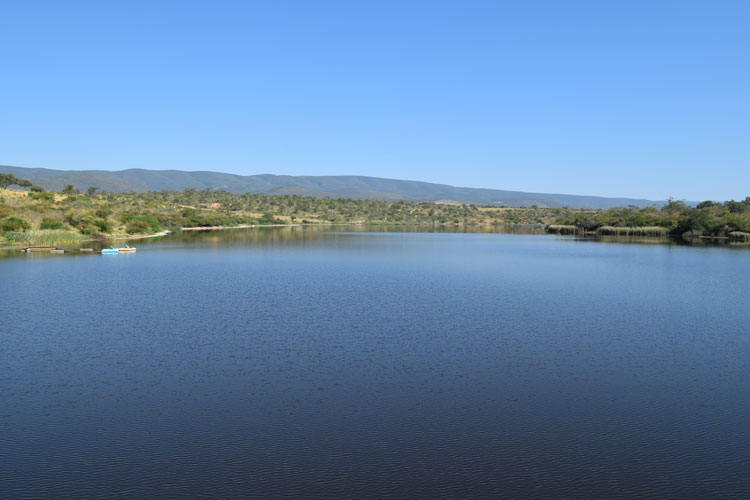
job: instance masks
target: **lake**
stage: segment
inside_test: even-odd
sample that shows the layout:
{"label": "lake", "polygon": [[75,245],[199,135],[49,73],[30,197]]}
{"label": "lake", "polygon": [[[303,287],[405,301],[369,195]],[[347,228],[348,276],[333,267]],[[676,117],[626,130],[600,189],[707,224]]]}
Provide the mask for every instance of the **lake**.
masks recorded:
{"label": "lake", "polygon": [[744,249],[589,241],[543,235],[531,228],[515,234],[456,232],[437,233],[332,227],[247,229],[184,234],[138,243],[133,255],[25,255],[0,259],[0,498],[330,499],[335,498],[421,499],[546,498],[570,499],[750,498],[750,251]]}

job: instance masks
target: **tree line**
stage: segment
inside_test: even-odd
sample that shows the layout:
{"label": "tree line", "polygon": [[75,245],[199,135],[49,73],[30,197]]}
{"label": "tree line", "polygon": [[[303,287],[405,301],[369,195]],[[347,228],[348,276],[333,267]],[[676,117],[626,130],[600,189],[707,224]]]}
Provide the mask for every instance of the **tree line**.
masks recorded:
{"label": "tree line", "polygon": [[587,211],[574,211],[563,214],[554,221],[555,226],[571,226],[579,229],[583,232],[593,232],[606,228],[633,228],[656,227],[662,228],[671,236],[687,239],[697,237],[743,239],[750,239],[750,196],[740,201],[733,200],[722,202],[704,201],[692,207],[680,200],[669,199],[666,204],[659,208],[653,206],[642,208],[632,206],[605,210]]}
{"label": "tree line", "polygon": [[[237,226],[243,224],[300,224],[367,223],[420,225],[539,224],[570,228],[575,232],[592,232],[610,230],[603,234],[619,234],[618,228],[643,228],[656,227],[673,236],[750,237],[750,196],[742,201],[713,202],[707,201],[692,207],[679,200],[670,200],[664,206],[639,208],[634,206],[604,210],[584,210],[564,208],[479,206],[472,204],[318,198],[296,195],[275,195],[251,193],[238,194],[216,189],[186,189],[182,191],[155,191],[143,193],[110,193],[91,185],[83,194],[71,184],[56,192],[46,191],[27,180],[0,173],[0,216],[0,238],[22,240],[23,234],[32,231],[67,231],[86,237],[105,237],[109,235],[152,234],[167,229],[174,231],[187,227]],[[24,191],[5,189],[15,185]],[[648,230],[628,234],[650,234]]]}

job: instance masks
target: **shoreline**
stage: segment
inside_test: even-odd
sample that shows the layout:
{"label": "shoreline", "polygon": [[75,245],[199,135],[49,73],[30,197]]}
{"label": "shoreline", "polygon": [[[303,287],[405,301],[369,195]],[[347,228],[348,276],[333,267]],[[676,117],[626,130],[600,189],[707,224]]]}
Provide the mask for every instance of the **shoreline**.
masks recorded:
{"label": "shoreline", "polygon": [[301,224],[241,224],[234,226],[208,226],[186,227],[182,227],[180,231],[208,231],[212,230],[235,229],[249,228],[260,227],[298,227],[303,225]]}
{"label": "shoreline", "polygon": [[19,250],[31,246],[39,246],[43,244],[51,246],[60,246],[67,247],[88,242],[103,242],[121,240],[137,240],[160,237],[169,235],[172,231],[166,230],[151,234],[125,235],[120,235],[104,238],[83,238],[76,240],[73,242],[54,242],[50,243],[46,242],[27,242],[11,245],[0,245],[0,250]]}
{"label": "shoreline", "polygon": [[91,239],[86,241],[97,241],[120,240],[132,240],[152,238],[164,236],[171,234],[171,230],[165,230],[157,233],[144,235],[135,235],[119,236],[115,236],[110,238],[100,239]]}
{"label": "shoreline", "polygon": [[[66,247],[73,247],[88,242],[105,243],[109,241],[123,241],[138,240],[162,237],[181,232],[204,232],[220,230],[273,227],[348,226],[360,226],[364,225],[385,226],[394,225],[386,223],[350,222],[333,222],[325,223],[257,224],[242,224],[234,226],[209,226],[185,227],[175,232],[167,229],[153,234],[119,235],[104,237],[84,238],[70,242],[27,242],[10,245],[0,245],[0,251],[6,251],[21,250],[25,247],[43,245]],[[667,242],[693,245],[697,242],[718,244],[722,246],[750,246],[750,240],[716,236],[698,236],[688,241],[663,233],[659,234],[637,231],[624,231],[620,233],[611,234],[594,231],[588,231],[570,232],[556,230],[561,229],[573,230],[574,226],[553,226],[551,232],[549,224],[543,234],[550,236],[562,236],[608,240],[617,239],[626,239],[632,242],[652,242],[656,240]],[[544,228],[544,224],[502,224],[503,226],[520,227],[526,227],[530,226]],[[416,224],[423,227],[434,227],[436,224]],[[454,224],[438,224],[438,226],[454,226]],[[480,224],[476,226],[488,226],[485,224]]]}

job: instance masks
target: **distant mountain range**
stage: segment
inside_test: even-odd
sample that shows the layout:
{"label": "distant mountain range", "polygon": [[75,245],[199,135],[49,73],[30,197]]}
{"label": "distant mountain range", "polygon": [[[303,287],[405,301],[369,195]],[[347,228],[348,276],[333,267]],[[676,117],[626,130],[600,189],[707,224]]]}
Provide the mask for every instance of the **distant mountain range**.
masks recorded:
{"label": "distant mountain range", "polygon": [[130,169],[119,171],[91,170],[76,171],[0,166],[0,173],[10,173],[19,178],[28,179],[46,189],[59,191],[68,183],[83,191],[93,185],[104,191],[119,192],[144,192],[149,191],[195,189],[221,189],[235,193],[263,193],[275,195],[299,195],[317,197],[342,198],[394,201],[421,201],[451,203],[471,203],[487,205],[520,207],[524,206],[586,208],[608,208],[631,205],[639,206],[660,205],[666,202],[638,199],[537,193],[461,187],[423,182],[360,176],[294,176],[265,174],[245,176],[207,171],[154,170]]}

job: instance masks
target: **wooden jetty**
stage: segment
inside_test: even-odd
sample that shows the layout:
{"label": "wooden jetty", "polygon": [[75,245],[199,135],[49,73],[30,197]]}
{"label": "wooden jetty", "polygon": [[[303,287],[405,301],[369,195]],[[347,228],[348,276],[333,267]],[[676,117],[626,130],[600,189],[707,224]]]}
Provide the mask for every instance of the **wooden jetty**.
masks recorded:
{"label": "wooden jetty", "polygon": [[52,246],[31,246],[20,249],[21,252],[28,253],[35,253],[39,252],[46,253],[61,254],[73,252],[92,253],[94,252],[110,254],[123,253],[131,253],[136,252],[136,248],[126,245],[122,247],[112,247],[108,249],[96,250],[93,248],[81,248],[70,250],[60,248]]}
{"label": "wooden jetty", "polygon": [[49,253],[53,250],[60,250],[56,247],[52,246],[29,246],[31,247],[27,247],[23,248],[22,252],[28,253],[37,252],[45,252]]}

